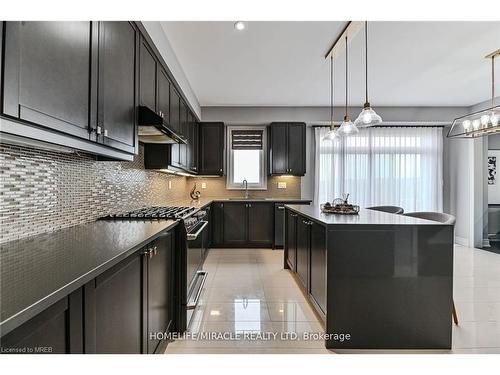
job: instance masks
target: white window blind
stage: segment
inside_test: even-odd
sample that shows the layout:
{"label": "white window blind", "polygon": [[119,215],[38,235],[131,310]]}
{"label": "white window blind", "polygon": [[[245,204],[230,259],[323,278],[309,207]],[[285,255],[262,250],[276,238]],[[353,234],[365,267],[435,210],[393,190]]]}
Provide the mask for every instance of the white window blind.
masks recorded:
{"label": "white window blind", "polygon": [[350,201],[363,207],[379,205],[396,205],[404,208],[406,212],[415,211],[442,211],[443,201],[442,163],[443,153],[442,128],[436,127],[380,127],[363,130],[356,135],[343,138],[334,142],[321,140],[329,128],[315,128],[315,201],[322,203],[329,201],[346,193],[350,193]]}

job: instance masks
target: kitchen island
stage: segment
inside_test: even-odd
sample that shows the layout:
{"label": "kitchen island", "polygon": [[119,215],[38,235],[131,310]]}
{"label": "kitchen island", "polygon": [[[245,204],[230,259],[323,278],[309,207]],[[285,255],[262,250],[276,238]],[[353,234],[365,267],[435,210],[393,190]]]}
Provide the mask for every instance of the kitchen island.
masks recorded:
{"label": "kitchen island", "polygon": [[297,281],[325,324],[325,347],[333,349],[451,349],[453,277],[453,226],[431,221],[365,209],[361,209],[358,215],[323,214],[317,204],[307,205],[286,205],[284,267],[293,271]]}

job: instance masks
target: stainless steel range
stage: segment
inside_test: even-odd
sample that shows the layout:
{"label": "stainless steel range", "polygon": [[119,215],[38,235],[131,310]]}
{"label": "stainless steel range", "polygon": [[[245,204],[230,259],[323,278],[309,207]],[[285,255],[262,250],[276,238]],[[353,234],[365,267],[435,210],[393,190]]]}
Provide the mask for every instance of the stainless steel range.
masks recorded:
{"label": "stainless steel range", "polygon": [[182,221],[177,234],[179,238],[176,242],[176,246],[175,257],[176,255],[179,275],[178,276],[180,310],[178,327],[181,332],[188,327],[194,311],[196,307],[208,273],[203,270],[203,263],[208,249],[206,245],[208,237],[207,229],[208,221],[208,215],[206,210],[193,207],[181,206],[154,206],[139,209],[132,211],[108,215],[102,219],[129,220],[156,220],[169,219]]}

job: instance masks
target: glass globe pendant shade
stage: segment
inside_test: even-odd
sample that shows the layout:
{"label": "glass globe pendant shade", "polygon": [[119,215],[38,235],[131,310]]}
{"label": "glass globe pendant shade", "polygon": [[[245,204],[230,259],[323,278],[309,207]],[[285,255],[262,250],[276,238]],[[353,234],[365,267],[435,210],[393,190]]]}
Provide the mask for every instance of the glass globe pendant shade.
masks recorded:
{"label": "glass globe pendant shade", "polygon": [[340,126],[338,130],[339,135],[344,136],[351,135],[355,134],[359,132],[359,130],[349,117],[350,116],[345,116],[343,121]]}
{"label": "glass globe pendant shade", "polygon": [[499,119],[500,115],[499,112],[497,112],[493,111],[490,116],[490,119],[492,126],[497,127],[499,123]]}
{"label": "glass globe pendant shade", "polygon": [[322,139],[322,140],[327,141],[332,141],[336,140],[340,138],[340,136],[335,128],[336,127],[332,125],[331,127],[330,125],[330,129],[327,133]]}
{"label": "glass globe pendant shade", "polygon": [[366,102],[363,109],[354,122],[354,125],[358,128],[367,128],[373,126],[378,125],[382,122],[382,118],[376,113],[370,105],[371,104]]}

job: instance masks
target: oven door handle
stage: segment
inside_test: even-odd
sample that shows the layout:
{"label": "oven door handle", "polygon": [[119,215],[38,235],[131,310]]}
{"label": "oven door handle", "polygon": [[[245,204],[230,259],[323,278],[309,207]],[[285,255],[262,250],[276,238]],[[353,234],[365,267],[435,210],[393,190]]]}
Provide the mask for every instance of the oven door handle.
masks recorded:
{"label": "oven door handle", "polygon": [[195,309],[198,304],[199,299],[205,283],[206,279],[208,275],[208,272],[204,271],[198,271],[196,275],[196,277],[202,277],[202,280],[196,294],[194,301],[187,304],[186,307],[187,310],[191,310]]}
{"label": "oven door handle", "polygon": [[190,241],[196,240],[200,234],[205,228],[208,224],[208,221],[201,221],[202,225],[199,230],[195,233],[188,233],[187,236],[187,240]]}

